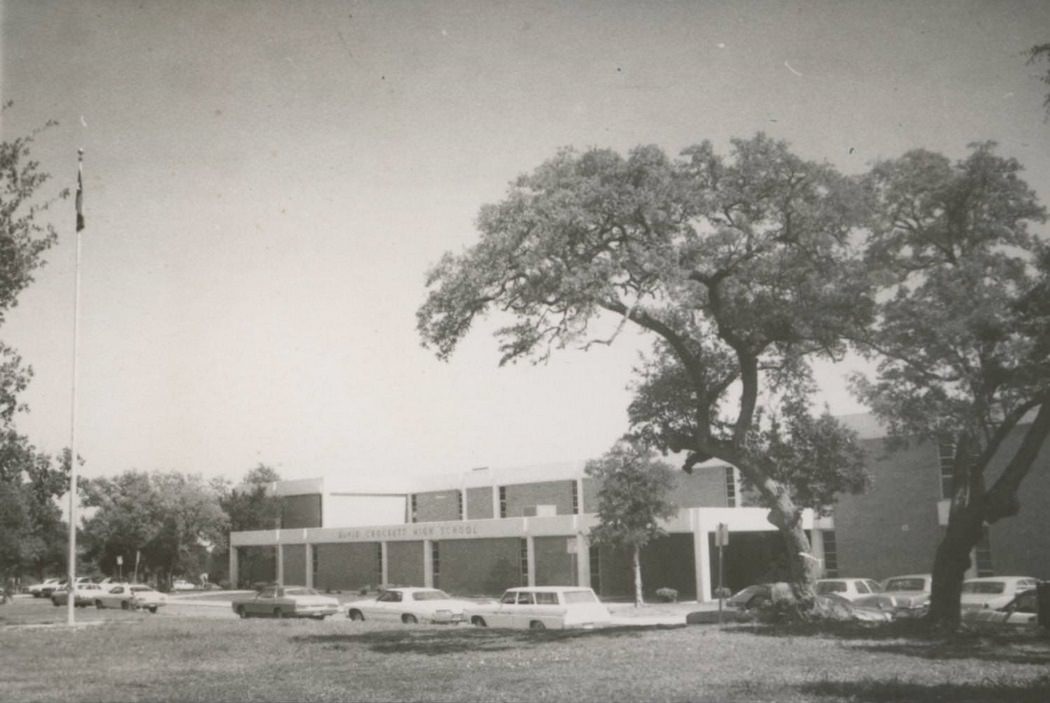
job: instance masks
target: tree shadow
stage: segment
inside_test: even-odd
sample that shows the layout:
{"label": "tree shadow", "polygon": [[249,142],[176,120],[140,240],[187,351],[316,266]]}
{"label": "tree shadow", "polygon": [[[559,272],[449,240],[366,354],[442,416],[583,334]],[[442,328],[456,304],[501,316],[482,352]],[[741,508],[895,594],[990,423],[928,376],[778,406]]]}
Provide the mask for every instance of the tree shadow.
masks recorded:
{"label": "tree shadow", "polygon": [[797,687],[798,691],[809,699],[818,700],[825,697],[834,700],[847,700],[859,703],[896,703],[901,701],[951,703],[987,703],[1007,701],[1014,703],[1044,703],[1050,699],[1050,676],[1028,682],[986,681],[975,683],[950,683],[927,685],[896,680],[882,681],[875,680],[857,681],[823,681],[803,684]]}
{"label": "tree shadow", "polygon": [[392,630],[380,630],[350,634],[303,635],[292,638],[297,642],[323,645],[328,648],[345,649],[354,645],[364,646],[379,654],[423,654],[433,656],[453,655],[469,652],[496,652],[542,645],[553,642],[640,637],[642,633],[658,630],[677,629],[683,626],[617,626],[582,630],[507,630],[483,628],[455,629],[444,629],[425,627],[414,627]]}

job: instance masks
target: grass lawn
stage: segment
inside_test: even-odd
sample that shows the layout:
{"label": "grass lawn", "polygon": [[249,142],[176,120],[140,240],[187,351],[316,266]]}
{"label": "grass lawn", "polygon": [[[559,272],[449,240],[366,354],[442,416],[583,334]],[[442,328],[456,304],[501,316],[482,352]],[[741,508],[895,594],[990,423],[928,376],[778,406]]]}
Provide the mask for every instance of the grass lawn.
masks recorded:
{"label": "grass lawn", "polygon": [[71,631],[63,627],[32,628],[10,624],[33,621],[32,612],[55,619],[51,605],[23,600],[0,608],[0,699],[7,701],[471,701],[876,701],[1050,701],[1050,640],[961,636],[947,640],[925,640],[902,629],[874,630],[847,627],[823,634],[801,630],[775,631],[746,626],[622,627],[576,632],[501,631],[460,627],[382,625],[347,621],[241,620],[87,610],[78,611],[78,619],[105,621]]}

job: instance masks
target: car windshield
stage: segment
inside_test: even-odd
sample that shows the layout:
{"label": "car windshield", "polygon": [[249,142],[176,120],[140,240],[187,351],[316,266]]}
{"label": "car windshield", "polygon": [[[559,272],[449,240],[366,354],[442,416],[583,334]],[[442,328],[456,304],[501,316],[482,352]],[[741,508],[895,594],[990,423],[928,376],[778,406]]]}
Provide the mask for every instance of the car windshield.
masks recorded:
{"label": "car windshield", "polygon": [[305,596],[318,595],[317,591],[311,588],[305,587],[293,587],[284,589],[284,594],[287,596]]}
{"label": "car windshield", "polygon": [[426,591],[417,591],[413,593],[412,598],[417,601],[438,600],[445,600],[450,598],[450,596],[444,592],[439,590],[428,590]]}
{"label": "car windshield", "polygon": [[896,578],[888,580],[885,587],[885,591],[925,591],[925,581],[921,578]]}
{"label": "car windshield", "polygon": [[970,582],[962,584],[962,593],[973,594],[1004,594],[1006,585],[1004,582],[993,582]]}
{"label": "car windshield", "polygon": [[592,591],[586,590],[581,590],[577,591],[567,591],[563,593],[564,602],[568,604],[577,603],[596,603],[598,600]]}

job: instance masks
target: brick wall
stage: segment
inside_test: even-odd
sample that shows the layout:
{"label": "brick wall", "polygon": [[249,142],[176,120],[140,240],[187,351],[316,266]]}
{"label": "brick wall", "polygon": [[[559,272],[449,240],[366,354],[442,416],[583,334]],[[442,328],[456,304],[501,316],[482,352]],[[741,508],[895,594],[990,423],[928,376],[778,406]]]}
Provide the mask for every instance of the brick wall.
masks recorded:
{"label": "brick wall", "polygon": [[306,582],[306,545],[283,545],[282,549],[283,561],[283,584],[305,586]]}
{"label": "brick wall", "polygon": [[[1046,511],[1050,506],[1050,443],[1045,443],[1019,491],[1020,511],[1017,515],[1001,520],[990,527],[991,560],[995,573],[999,575],[1023,575],[1050,580],[1050,528],[1048,524]],[[1012,434],[1004,444],[1004,449],[986,474],[989,486],[1000,474],[1002,467],[1023,439],[1023,432],[1019,431]]]}
{"label": "brick wall", "polygon": [[307,495],[284,496],[280,498],[281,516],[281,528],[286,529],[322,527],[322,518],[321,511],[322,501],[320,493]]}
{"label": "brick wall", "polygon": [[494,517],[493,512],[493,489],[490,487],[481,487],[479,488],[468,488],[466,492],[466,497],[467,515],[468,519],[490,519]]}
{"label": "brick wall", "polygon": [[[452,521],[460,519],[458,508],[459,490],[446,490],[413,494],[415,498],[416,511],[415,522]],[[491,497],[490,499],[490,513],[491,511]]]}
{"label": "brick wall", "polygon": [[534,539],[535,582],[537,586],[567,586],[576,585],[575,555],[568,552],[567,543],[575,538],[558,536],[556,537],[538,537]]}
{"label": "brick wall", "polygon": [[440,568],[439,587],[450,593],[463,596],[476,595],[498,595],[508,588],[523,585],[520,576],[520,538],[495,538],[489,539],[446,540],[439,542]]}
{"label": "brick wall", "polygon": [[561,515],[572,514],[572,481],[566,480],[556,481],[506,485],[506,496],[507,508],[506,517],[520,517],[524,515],[524,510],[527,506],[544,505],[555,505],[557,514]]}
{"label": "brick wall", "polygon": [[424,572],[423,541],[398,542],[388,542],[388,577],[390,585],[411,586],[423,587],[425,581]]}
{"label": "brick wall", "polygon": [[382,580],[377,556],[379,544],[375,542],[359,543],[317,544],[315,556],[317,561],[314,587],[320,590],[357,590],[366,586],[376,587]]}
{"label": "brick wall", "polygon": [[839,575],[883,579],[897,574],[930,572],[935,548],[943,533],[938,521],[937,504],[941,497],[938,450],[936,444],[929,442],[913,442],[909,447],[889,452],[885,440],[862,440],[872,484],[865,494],[841,496],[834,512]]}

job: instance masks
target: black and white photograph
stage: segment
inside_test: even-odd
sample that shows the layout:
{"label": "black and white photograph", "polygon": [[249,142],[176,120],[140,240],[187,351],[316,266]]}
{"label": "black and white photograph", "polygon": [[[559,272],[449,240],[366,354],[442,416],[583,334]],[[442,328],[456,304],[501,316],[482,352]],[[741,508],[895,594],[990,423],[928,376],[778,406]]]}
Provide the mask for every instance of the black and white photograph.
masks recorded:
{"label": "black and white photograph", "polygon": [[1045,703],[1050,690],[1050,2],[1033,0],[0,0],[0,700],[24,703],[349,701],[354,702]]}

